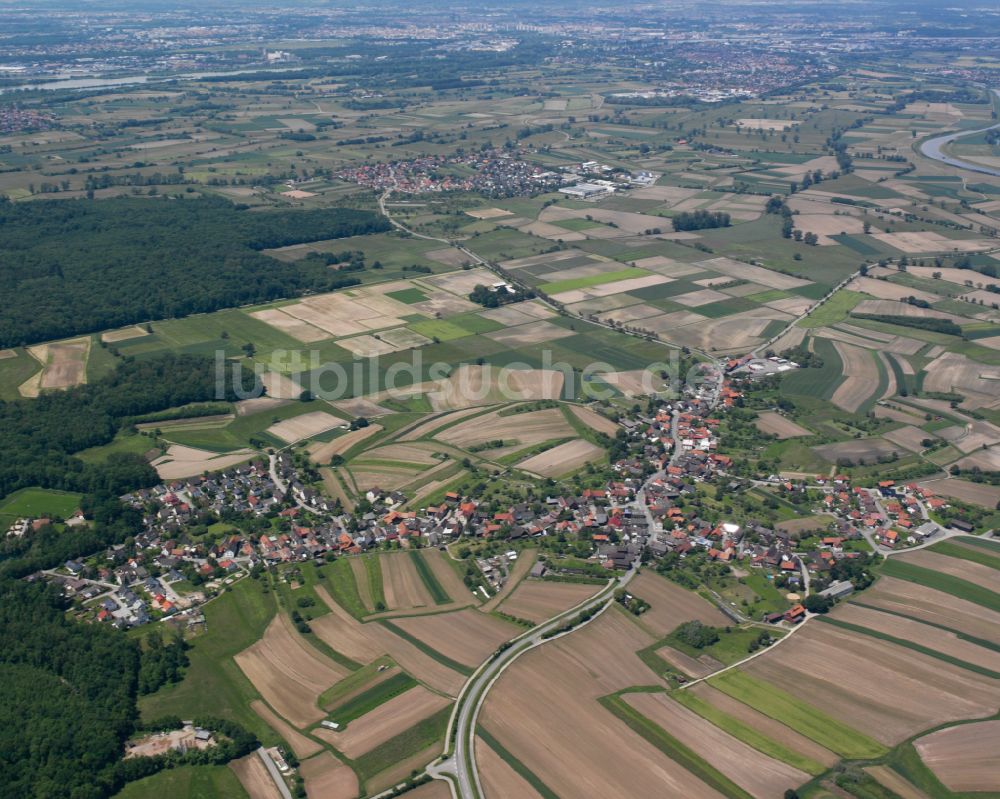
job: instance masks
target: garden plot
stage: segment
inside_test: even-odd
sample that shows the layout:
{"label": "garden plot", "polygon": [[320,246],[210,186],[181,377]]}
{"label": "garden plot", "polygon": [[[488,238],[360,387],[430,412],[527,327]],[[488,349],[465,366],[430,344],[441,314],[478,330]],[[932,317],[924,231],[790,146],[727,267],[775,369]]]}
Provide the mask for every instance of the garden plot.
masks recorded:
{"label": "garden plot", "polygon": [[769,411],[759,413],[755,422],[758,429],[762,432],[775,435],[781,440],[792,438],[812,435],[813,432],[776,412]]}
{"label": "garden plot", "polygon": [[[597,701],[598,697],[632,685],[649,684],[654,676],[633,652],[650,644],[652,640],[620,612],[611,610],[574,634],[528,652],[502,673],[486,700],[481,714],[482,726],[531,771],[544,776],[544,782],[557,796],[683,796],[689,799],[719,799],[719,794],[632,730]],[[614,748],[606,745],[609,740],[616,742]]]}
{"label": "garden plot", "polygon": [[922,254],[943,252],[959,252],[963,253],[976,252],[989,249],[993,246],[989,240],[981,239],[952,239],[935,232],[910,232],[876,233],[870,235],[875,239],[907,254]]}
{"label": "garden plot", "polygon": [[522,632],[519,628],[510,623],[471,608],[449,613],[395,618],[393,623],[427,645],[450,659],[470,667],[476,667],[490,656],[499,646]]}
{"label": "garden plot", "polygon": [[957,792],[982,792],[995,791],[1000,783],[1000,768],[997,761],[997,753],[1000,748],[1000,720],[990,720],[956,726],[937,731],[915,741],[914,746],[924,763],[949,790]]}
{"label": "garden plot", "polygon": [[834,340],[833,344],[843,362],[843,373],[846,379],[839,385],[831,398],[833,404],[850,413],[856,412],[869,398],[879,383],[879,372],[872,354],[867,350]]}
{"label": "garden plot", "polygon": [[316,756],[301,762],[299,769],[309,796],[318,797],[322,799],[355,799],[359,792],[358,778],[350,767],[340,761],[328,750]]}
{"label": "garden plot", "polygon": [[[881,640],[840,630],[830,625],[822,624],[801,630],[779,648],[780,655],[769,654],[755,659],[743,668],[749,674],[775,684],[804,701],[823,709],[831,716],[887,745],[892,746],[924,729],[951,721],[988,715],[994,712],[1000,699],[1000,684],[989,678]],[[869,682],[857,677],[868,674],[891,674],[893,679],[879,681],[879,691],[873,691]]]}
{"label": "garden plot", "polygon": [[557,407],[538,411],[501,416],[496,411],[461,422],[437,434],[437,439],[464,449],[477,444],[495,440],[516,441],[520,448],[536,445],[548,440],[575,437],[575,432]]}
{"label": "garden plot", "polygon": [[311,343],[330,338],[330,333],[308,323],[277,308],[272,308],[249,313],[248,316],[263,322],[280,331],[304,343]]}
{"label": "garden plot", "polygon": [[267,429],[267,433],[289,443],[314,437],[329,430],[346,425],[343,419],[325,411],[315,411],[286,419],[274,424]]}
{"label": "garden plot", "polygon": [[[354,759],[401,733],[448,705],[448,700],[422,686],[417,685],[379,705],[361,717],[350,722],[344,730],[336,731],[321,727],[313,730],[314,734],[331,744],[349,758]],[[337,719],[334,711],[332,718]]]}
{"label": "garden plot", "polygon": [[209,472],[221,471],[252,458],[256,453],[249,449],[242,449],[223,454],[186,446],[171,444],[165,454],[153,460],[151,464],[156,470],[161,479],[170,480],[190,477]]}
{"label": "garden plot", "polygon": [[742,279],[763,285],[773,289],[786,290],[811,285],[810,281],[776,272],[765,268],[737,261],[724,257],[701,261],[694,264],[702,270],[712,271],[727,275],[733,278]]}
{"label": "garden plot", "polygon": [[899,455],[902,447],[891,443],[880,437],[859,439],[812,447],[813,451],[820,455],[825,460],[835,464],[842,459],[858,464],[863,462],[869,464],[877,462],[880,457],[886,457],[894,454]]}
{"label": "garden plot", "polygon": [[590,463],[600,460],[605,456],[605,449],[582,439],[575,439],[552,448],[518,463],[516,468],[543,477],[556,477],[576,471]]}
{"label": "garden plot", "polygon": [[321,719],[324,714],[316,705],[319,694],[347,675],[346,669],[334,663],[311,648],[291,629],[290,622],[280,613],[269,625],[263,637],[249,648],[235,656],[236,663],[268,703],[295,726],[304,727]]}
{"label": "garden plot", "polygon": [[502,612],[515,617],[539,623],[555,616],[579,604],[603,588],[603,586],[557,582],[532,579],[525,579],[515,588],[513,592],[499,607]]}
{"label": "garden plot", "polygon": [[[144,337],[150,334],[145,329],[137,326],[131,327],[119,330],[106,332],[101,335],[101,340],[106,343],[119,343],[123,341]],[[4,357],[0,352],[0,360]]]}
{"label": "garden plot", "polygon": [[24,397],[37,397],[41,390],[54,389],[64,389],[86,383],[86,367],[92,339],[88,336],[72,340],[29,346],[27,350],[42,366],[42,370],[20,386],[19,391]]}
{"label": "garden plot", "polygon": [[790,785],[800,785],[810,780],[808,774],[761,753],[679,704],[664,693],[630,693],[624,695],[625,701],[631,706],[675,738],[683,742],[707,762],[758,799],[768,799],[779,796]]}

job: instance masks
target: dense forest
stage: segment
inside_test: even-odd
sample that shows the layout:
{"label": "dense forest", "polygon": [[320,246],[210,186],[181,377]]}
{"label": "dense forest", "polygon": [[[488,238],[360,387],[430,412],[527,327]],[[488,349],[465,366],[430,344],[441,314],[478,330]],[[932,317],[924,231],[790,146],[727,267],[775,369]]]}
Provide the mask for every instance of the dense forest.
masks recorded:
{"label": "dense forest", "polygon": [[298,243],[380,232],[390,228],[384,217],[368,211],[344,209],[281,211],[251,211],[220,199],[117,198],[101,201],[71,200],[40,203],[0,203],[0,295],[6,300],[0,326],[0,348],[67,337],[149,320],[177,317],[341,287],[344,279],[315,259],[286,264],[264,255],[259,250]]}
{"label": "dense forest", "polygon": [[62,392],[46,392],[36,399],[0,403],[0,498],[18,489],[33,486],[90,493],[103,492],[118,495],[129,489],[155,483],[155,473],[142,458],[124,453],[112,457],[102,464],[85,464],[71,454],[86,448],[110,442],[121,427],[132,417],[194,402],[233,398],[231,385],[227,386],[230,396],[218,398],[214,361],[201,356],[166,355],[139,362],[126,357],[113,373],[97,381]]}

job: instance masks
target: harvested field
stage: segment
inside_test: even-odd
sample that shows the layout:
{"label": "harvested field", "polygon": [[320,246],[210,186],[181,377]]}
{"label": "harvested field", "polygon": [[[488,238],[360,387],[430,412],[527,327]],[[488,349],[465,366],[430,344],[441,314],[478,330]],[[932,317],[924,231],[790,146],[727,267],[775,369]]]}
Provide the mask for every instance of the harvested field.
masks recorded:
{"label": "harvested field", "polygon": [[254,712],[259,716],[288,743],[297,757],[305,758],[321,750],[322,746],[297,730],[273,711],[264,701],[254,700],[250,705]]}
{"label": "harvested field", "polygon": [[655,650],[655,653],[669,664],[692,678],[705,678],[721,668],[722,664],[707,655],[703,655],[696,659],[669,646],[665,646]]}
{"label": "harvested field", "polygon": [[236,401],[234,404],[238,416],[245,416],[278,408],[288,404],[291,400],[286,400],[264,396],[256,398]]}
{"label": "harvested field", "polygon": [[383,586],[387,607],[391,610],[430,606],[434,605],[433,600],[420,578],[409,552],[399,552],[379,555],[383,578]]}
{"label": "harvested field", "polygon": [[[800,630],[781,648],[781,655],[756,658],[743,668],[747,673],[775,684],[804,701],[821,708],[831,716],[887,745],[892,746],[924,729],[947,722],[993,714],[1000,705],[1000,683],[885,641],[847,632],[824,624]],[[893,679],[880,681],[878,691],[873,691],[867,681],[858,679],[858,675],[892,673]]]}
{"label": "harvested field", "polygon": [[449,597],[456,602],[461,603],[468,602],[474,604],[477,600],[476,595],[472,594],[458,574],[447,562],[450,558],[448,554],[437,549],[426,548],[421,550],[420,554],[428,565],[431,571]]}
{"label": "harvested field", "polygon": [[138,326],[134,326],[124,329],[106,332],[101,335],[101,340],[106,343],[118,343],[124,341],[143,337],[150,334],[143,328]]}
{"label": "harvested field", "polygon": [[307,644],[293,631],[289,620],[280,613],[268,626],[263,637],[247,649],[235,656],[236,663],[265,699],[275,710],[297,727],[303,727],[322,718],[323,714],[316,705],[318,695],[348,674],[347,670],[324,657]]}
{"label": "harvested field", "polygon": [[710,288],[706,288],[671,297],[671,299],[675,302],[686,307],[696,307],[722,301],[727,299],[728,295]]}
{"label": "harvested field", "polygon": [[795,217],[795,225],[805,233],[813,233],[817,235],[817,245],[838,245],[838,241],[831,237],[842,234],[863,234],[863,221],[858,217],[828,213],[801,213]]}
{"label": "harvested field", "polygon": [[574,439],[518,463],[517,468],[542,477],[556,477],[576,471],[587,464],[602,459],[605,455],[605,449],[582,439]]}
{"label": "harvested field", "polygon": [[609,296],[671,282],[671,279],[658,274],[646,276],[627,278],[613,282],[583,288],[566,290],[552,295],[553,299],[565,304],[582,302],[586,300]]}
{"label": "harvested field", "polygon": [[638,577],[632,580],[629,586],[630,592],[648,602],[651,606],[640,618],[643,626],[650,630],[658,637],[663,637],[672,631],[680,624],[687,621],[697,620],[709,625],[724,626],[730,623],[729,619],[714,606],[693,592],[685,589],[653,572],[644,571]]}
{"label": "harvested field", "polygon": [[[374,612],[374,605],[371,588],[365,563],[362,557],[351,557],[349,560],[350,567],[357,585],[359,597],[368,612]],[[374,557],[370,555],[367,557]]]}
{"label": "harvested field", "polygon": [[17,352],[13,349],[0,349],[0,360],[4,360],[11,359],[18,357]]}
{"label": "harvested field", "polygon": [[573,437],[575,433],[558,407],[542,410],[499,417],[498,412],[492,412],[457,424],[443,431],[436,436],[440,440],[464,448],[492,440],[516,440],[520,446],[531,446],[556,438]]}
{"label": "harvested field", "polygon": [[956,558],[926,550],[916,551],[900,555],[902,561],[929,569],[938,573],[947,574],[964,580],[992,591],[1000,591],[1000,572],[985,565],[960,558]]}
{"label": "harvested field", "polygon": [[[489,365],[459,365],[448,378],[437,382],[428,397],[434,410],[464,409],[474,405],[481,405],[520,400],[547,399],[557,399],[562,391],[564,376],[560,370],[511,369]],[[524,325],[514,329],[519,330],[532,325]]]}
{"label": "harvested field", "polygon": [[357,661],[368,663],[383,654],[388,654],[406,671],[435,690],[456,697],[464,681],[463,676],[434,660],[411,644],[378,623],[363,624],[352,617],[334,600],[322,586],[316,586],[316,594],[331,608],[331,613],[315,619],[310,623],[317,636],[337,651]]}
{"label": "harvested field", "polygon": [[413,441],[430,435],[443,426],[451,424],[463,418],[481,411],[482,407],[472,407],[438,415],[414,426],[398,437],[399,441]]}
{"label": "harvested field", "polygon": [[997,758],[997,753],[1000,748],[1000,720],[991,720],[957,726],[937,731],[915,741],[914,745],[922,760],[949,790],[959,792],[995,791],[1000,784],[1000,763]]}
{"label": "harvested field", "polygon": [[330,338],[330,333],[276,308],[252,312],[247,315],[263,322],[280,331],[304,343],[311,343]]}
{"label": "harvested field", "polygon": [[336,401],[329,403],[336,409],[353,418],[364,417],[369,419],[391,413],[390,409],[384,407],[369,399],[362,397],[354,398]]}
{"label": "harvested field", "polygon": [[879,382],[879,373],[874,360],[868,350],[834,340],[833,344],[841,358],[846,379],[838,386],[831,399],[833,404],[850,413],[856,412],[869,398]]}
{"label": "harvested field", "polygon": [[327,464],[334,455],[342,455],[356,445],[380,432],[383,428],[377,424],[370,424],[369,426],[341,435],[329,442],[318,442],[308,446],[307,451],[314,462],[320,464]]}
{"label": "harvested field", "polygon": [[465,298],[474,290],[476,285],[490,285],[497,280],[492,272],[484,268],[476,268],[468,270],[464,270],[438,275],[422,277],[421,282],[431,285],[437,288]]}
{"label": "harvested field", "polygon": [[282,400],[298,400],[302,394],[303,390],[302,386],[290,378],[278,372],[271,371],[261,375],[261,381],[266,390],[266,395],[271,398]]}
{"label": "harvested field", "polygon": [[[789,314],[762,306],[752,310],[715,319],[701,320],[694,324],[688,324],[677,330],[666,331],[668,338],[677,344],[723,353],[749,350],[762,342],[764,332],[772,321],[789,322],[792,318]],[[649,320],[644,320],[643,327],[650,327]]]}
{"label": "harvested field", "polygon": [[385,649],[369,635],[375,625],[364,625],[353,617],[332,598],[323,586],[317,585],[315,589],[316,593],[332,612],[310,621],[310,625],[317,636],[334,650],[358,662],[368,663],[384,653]]}
{"label": "harvested field", "polygon": [[499,609],[506,614],[538,623],[561,613],[575,606],[601,590],[602,586],[573,583],[551,582],[529,578],[522,581],[508,598],[501,604]]}
{"label": "harvested field", "polygon": [[[688,799],[719,799],[720,795],[646,741],[596,701],[598,697],[635,684],[649,684],[654,677],[633,653],[653,640],[613,608],[574,634],[528,652],[503,672],[485,702],[481,718],[484,727],[529,770],[544,777],[546,785],[559,796],[682,796]],[[614,748],[605,744],[615,740]]]}
{"label": "harvested field", "polygon": [[909,782],[889,766],[881,765],[864,767],[864,770],[876,780],[879,784],[892,791],[902,799],[930,799],[927,795]]}
{"label": "harvested field", "polygon": [[811,779],[808,774],[761,753],[679,704],[663,693],[630,693],[623,695],[624,701],[674,737],[680,740],[706,761],[758,799],[771,799],[782,794],[787,786],[799,786]]}
{"label": "harvested field", "polygon": [[331,429],[347,424],[343,419],[325,411],[314,411],[281,421],[268,428],[266,432],[288,443],[314,437]]}
{"label": "harvested field", "polygon": [[743,279],[775,289],[785,290],[810,285],[810,281],[776,272],[762,267],[756,266],[724,257],[698,261],[695,265],[702,269],[721,273],[737,279]]}
{"label": "harvested field", "polygon": [[825,766],[831,767],[839,761],[840,757],[836,754],[778,721],[765,715],[710,685],[706,682],[691,686],[689,690],[721,711],[726,713],[782,745]]}
{"label": "harvested field", "polygon": [[221,454],[200,449],[172,444],[168,449],[166,454],[153,460],[151,464],[162,479],[169,480],[195,476],[207,471],[220,471],[247,460],[256,455],[253,450],[243,449],[224,454]]}
{"label": "harvested field", "polygon": [[404,731],[449,704],[447,699],[418,685],[379,705],[366,714],[353,721],[343,730],[335,731],[320,727],[313,730],[316,736],[328,742],[349,758],[354,759]]}
{"label": "harvested field", "polygon": [[[524,799],[542,799],[541,795],[491,748],[481,737],[477,736],[475,740],[475,750],[476,762],[486,799],[507,799],[511,797],[524,797]],[[449,792],[444,799],[450,799]]]}
{"label": "harvested field", "polygon": [[1000,487],[987,484],[971,482],[957,478],[948,478],[940,480],[923,481],[918,484],[931,489],[940,496],[951,497],[987,508],[995,508],[1000,499]]}
{"label": "harvested field", "polygon": [[898,429],[884,434],[884,438],[912,452],[921,452],[924,448],[922,441],[929,438],[934,439],[933,435],[927,433],[921,429],[912,425],[908,425]]}
{"label": "harvested field", "polygon": [[473,609],[464,609],[456,612],[394,619],[394,624],[440,653],[455,661],[471,667],[477,667],[502,643],[522,632],[517,626]]}
{"label": "harvested field", "polygon": [[617,433],[618,426],[615,422],[589,408],[581,406],[569,405],[569,409],[577,419],[593,430],[613,437]]}
{"label": "harvested field", "polygon": [[872,463],[877,461],[879,457],[889,455],[893,453],[902,454],[902,448],[881,438],[865,438],[861,439],[841,442],[813,447],[812,449],[823,458],[831,463],[835,463],[842,458],[846,458],[858,464],[862,459],[867,463]]}
{"label": "harvested field", "polygon": [[451,792],[447,780],[433,780],[407,792],[407,799],[451,799]]}
{"label": "harvested field", "polygon": [[40,390],[51,389],[63,389],[86,383],[86,367],[92,339],[88,336],[75,339],[53,343],[35,345],[27,347],[27,352],[43,366],[42,370],[20,386],[19,390],[23,397],[37,397]]}
{"label": "harvested field", "polygon": [[967,635],[1000,644],[1000,614],[976,604],[940,591],[895,578],[883,576],[874,587],[865,593],[859,602],[892,612],[899,615],[907,616],[958,631]]}
{"label": "harvested field", "polygon": [[888,613],[849,603],[839,604],[831,617],[836,619],[919,644],[972,664],[1000,673],[1000,653],[961,639],[954,633]]}
{"label": "harvested field", "polygon": [[997,403],[997,389],[1000,384],[1000,368],[986,366],[963,355],[951,352],[945,352],[925,367],[926,373],[924,384],[924,391],[956,392],[965,395],[966,399],[963,405],[968,408],[995,407]]}
{"label": "harvested field", "polygon": [[574,331],[567,328],[555,325],[545,320],[541,320],[489,333],[486,336],[511,348],[547,342],[574,335]]}
{"label": "harvested field", "polygon": [[772,348],[779,353],[799,346],[805,338],[807,331],[805,328],[794,326],[789,329],[773,342]]}
{"label": "harvested field", "polygon": [[466,210],[466,214],[476,219],[485,220],[512,215],[512,212],[504,209],[493,207],[488,208]]}
{"label": "harvested field", "polygon": [[662,386],[663,382],[654,372],[645,370],[633,370],[629,371],[602,372],[599,376],[602,380],[615,388],[627,397],[643,396],[654,393]]}
{"label": "harvested field", "polygon": [[750,128],[754,130],[761,129],[767,131],[783,131],[795,127],[801,123],[795,120],[782,120],[762,118],[742,118],[735,121],[735,126]]}
{"label": "harvested field", "polygon": [[866,293],[878,299],[898,301],[911,296],[929,303],[940,301],[940,296],[928,292],[884,280],[878,280],[868,277],[857,277],[846,288],[852,290]]}
{"label": "harvested field", "polygon": [[782,440],[790,438],[812,435],[813,432],[776,412],[768,411],[759,413],[755,423],[757,428],[762,432],[775,435]]}
{"label": "harvested field", "polygon": [[230,762],[229,767],[233,770],[250,799],[281,799],[281,794],[256,750],[239,759]]}
{"label": "harvested field", "polygon": [[357,777],[350,767],[340,761],[328,750],[316,756],[301,762],[299,770],[305,782],[305,787],[309,796],[321,799],[353,799],[359,795],[359,785]]}
{"label": "harvested field", "polygon": [[892,233],[872,233],[871,237],[907,254],[933,253],[940,252],[974,252],[988,249],[991,245],[989,241],[984,239],[951,239],[934,232],[901,231]]}

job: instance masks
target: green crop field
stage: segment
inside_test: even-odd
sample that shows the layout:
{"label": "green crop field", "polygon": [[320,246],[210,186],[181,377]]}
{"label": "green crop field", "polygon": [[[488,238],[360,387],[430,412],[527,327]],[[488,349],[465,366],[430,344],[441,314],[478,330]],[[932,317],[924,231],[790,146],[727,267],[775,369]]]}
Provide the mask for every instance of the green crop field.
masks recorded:
{"label": "green crop field", "polygon": [[847,319],[851,311],[863,300],[871,298],[867,295],[859,292],[845,290],[840,290],[798,323],[800,327],[815,328],[829,326]]}
{"label": "green crop field", "polygon": [[650,276],[652,273],[642,269],[632,267],[623,269],[587,276],[548,283],[544,283],[538,287],[543,292],[550,295],[572,290],[579,289],[616,282],[629,279]]}
{"label": "green crop field", "polygon": [[782,379],[781,386],[783,393],[801,395],[823,399],[829,399],[844,379],[842,360],[829,339],[813,338],[815,353],[822,358],[823,366],[819,369],[812,367],[798,369],[786,374]]}
{"label": "green crop field", "polygon": [[226,766],[209,766],[184,766],[168,769],[128,784],[122,791],[115,795],[115,799],[161,799],[165,797],[185,797],[185,799],[242,799],[248,796],[233,770]]}
{"label": "green crop field", "polygon": [[846,758],[855,759],[878,757],[888,751],[881,744],[771,684],[753,677],[736,668],[709,679],[709,683],[714,687],[766,715],[785,724],[792,729]]}
{"label": "green crop field", "polygon": [[825,772],[825,766],[805,756],[762,734],[751,726],[728,714],[688,690],[679,690],[671,693],[672,698],[719,728],[762,753],[815,776]]}
{"label": "green crop field", "polygon": [[410,323],[407,328],[429,338],[441,341],[448,341],[468,336],[473,332],[462,326],[446,320],[430,319]]}
{"label": "green crop field", "polygon": [[1000,594],[968,581],[909,563],[899,558],[889,558],[881,567],[883,574],[916,583],[923,586],[944,592],[996,611],[1000,612]]}
{"label": "green crop field", "polygon": [[443,740],[452,708],[448,706],[354,760],[352,766],[362,781],[366,781],[375,775]]}
{"label": "green crop field", "polygon": [[0,502],[0,521],[7,519],[13,520],[22,517],[40,518],[57,516],[64,519],[68,518],[78,509],[82,495],[76,493],[37,488],[25,488],[10,494]]}

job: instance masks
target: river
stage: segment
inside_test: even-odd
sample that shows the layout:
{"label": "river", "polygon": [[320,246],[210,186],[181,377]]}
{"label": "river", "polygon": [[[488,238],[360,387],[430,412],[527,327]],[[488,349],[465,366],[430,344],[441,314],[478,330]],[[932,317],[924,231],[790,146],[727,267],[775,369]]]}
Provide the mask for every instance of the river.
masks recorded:
{"label": "river", "polygon": [[[993,168],[985,165],[975,163],[947,155],[943,151],[945,146],[958,139],[1000,128],[1000,123],[988,127],[975,130],[960,131],[928,139],[919,145],[919,150],[924,156],[952,166],[971,171],[1000,177],[1000,169]],[[1000,97],[1000,92],[993,90],[995,96]]]}
{"label": "river", "polygon": [[301,67],[290,67],[269,69],[263,66],[258,69],[237,70],[226,72],[209,72],[154,75],[140,75],[117,78],[92,77],[88,78],[57,78],[46,82],[13,86],[0,89],[0,95],[20,91],[40,91],[73,90],[78,91],[136,85],[161,83],[171,81],[198,80],[209,78],[232,76],[259,72],[278,73],[301,70]]}

